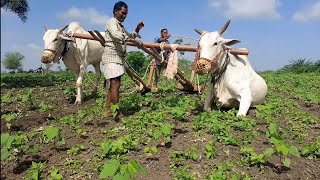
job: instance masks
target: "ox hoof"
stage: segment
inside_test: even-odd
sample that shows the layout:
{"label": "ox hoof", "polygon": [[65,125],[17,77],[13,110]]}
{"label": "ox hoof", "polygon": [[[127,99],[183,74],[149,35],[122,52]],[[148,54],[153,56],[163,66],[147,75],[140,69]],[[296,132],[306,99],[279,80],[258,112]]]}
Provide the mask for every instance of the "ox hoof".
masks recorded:
{"label": "ox hoof", "polygon": [[75,105],[81,105],[82,103],[82,101],[80,100],[76,100],[74,104]]}
{"label": "ox hoof", "polygon": [[245,114],[239,113],[238,112],[236,116],[238,117],[242,117],[240,116],[244,117],[247,115]]}
{"label": "ox hoof", "polygon": [[206,112],[211,112],[212,111],[211,108],[204,108],[203,110]]}
{"label": "ox hoof", "polygon": [[92,93],[97,93],[97,89],[98,91],[97,87],[93,87],[92,89]]}

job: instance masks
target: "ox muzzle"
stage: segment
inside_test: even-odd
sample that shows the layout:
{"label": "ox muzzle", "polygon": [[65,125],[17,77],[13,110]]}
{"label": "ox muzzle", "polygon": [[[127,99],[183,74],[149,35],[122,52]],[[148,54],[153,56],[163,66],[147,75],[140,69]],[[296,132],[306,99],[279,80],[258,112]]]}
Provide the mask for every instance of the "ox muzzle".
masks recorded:
{"label": "ox muzzle", "polygon": [[56,53],[57,55],[56,51],[45,49],[41,58],[41,62],[47,64],[51,63],[52,62],[53,62],[56,57]]}

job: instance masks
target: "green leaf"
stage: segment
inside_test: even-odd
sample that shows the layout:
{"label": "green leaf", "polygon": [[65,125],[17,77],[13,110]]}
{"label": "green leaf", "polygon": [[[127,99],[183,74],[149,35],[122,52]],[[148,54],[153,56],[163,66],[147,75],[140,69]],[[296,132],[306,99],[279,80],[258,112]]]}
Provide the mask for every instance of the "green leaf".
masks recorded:
{"label": "green leaf", "polygon": [[162,133],[159,129],[157,129],[154,131],[154,135],[155,139],[159,139],[161,137]]}
{"label": "green leaf", "polygon": [[231,177],[231,180],[238,180],[238,177],[234,175]]}
{"label": "green leaf", "polygon": [[112,147],[112,141],[110,140],[108,140],[104,142],[101,144],[101,149],[102,149],[104,154],[107,155],[108,155]]}
{"label": "green leaf", "polygon": [[144,149],[144,153],[148,153],[150,150],[150,148],[149,147],[145,147]]}
{"label": "green leaf", "polygon": [[148,175],[148,173],[145,167],[141,165],[139,165],[139,168],[143,175],[146,176]]}
{"label": "green leaf", "polygon": [[283,161],[284,166],[289,167],[290,167],[291,161],[289,158],[285,158]]}
{"label": "green leaf", "polygon": [[275,123],[271,123],[268,128],[270,134],[272,135],[276,133],[278,129],[278,127]]}
{"label": "green leaf", "polygon": [[35,180],[39,180],[40,178],[40,172],[38,171],[33,171],[32,174],[32,179]]}
{"label": "green leaf", "polygon": [[1,145],[5,145],[7,142],[10,136],[8,133],[3,133],[5,134],[1,134]]}
{"label": "green leaf", "polygon": [[120,103],[116,104],[111,104],[111,107],[110,108],[112,112],[113,117],[115,117],[116,116],[119,109],[120,109],[119,104]]}
{"label": "green leaf", "polygon": [[7,148],[3,148],[5,149],[1,149],[1,161],[7,158],[9,158],[7,157],[11,154],[10,153]]}
{"label": "green leaf", "polygon": [[129,180],[130,178],[129,174],[127,173],[123,174],[117,173],[113,178],[113,180]]}
{"label": "green leaf", "polygon": [[65,145],[65,141],[64,138],[61,138],[60,141],[57,142],[57,145],[62,146],[60,145]]}
{"label": "green leaf", "polygon": [[264,152],[263,154],[267,157],[269,157],[273,155],[274,151],[272,148],[267,148]]}
{"label": "green leaf", "polygon": [[46,129],[43,133],[48,139],[49,141],[52,140],[59,135],[59,133],[60,129],[55,127],[50,127]]}
{"label": "green leaf", "polygon": [[30,145],[28,149],[28,151],[33,152],[31,153],[35,153],[39,152],[39,147],[35,145]]}
{"label": "green leaf", "polygon": [[154,146],[152,148],[151,146],[151,151],[155,153],[159,152],[158,151],[158,148]]}
{"label": "green leaf", "polygon": [[312,152],[312,147],[310,146],[304,146],[302,152],[302,154],[306,156],[307,155],[311,154],[313,151]]}
{"label": "green leaf", "polygon": [[129,162],[128,165],[128,172],[131,178],[134,178],[136,174],[139,170],[140,169],[138,164],[137,161],[133,160]]}
{"label": "green leaf", "polygon": [[290,146],[290,151],[288,152],[294,156],[299,157],[300,157],[300,154],[298,150],[295,146]]}
{"label": "green leaf", "polygon": [[122,164],[120,168],[120,172],[121,174],[125,174],[127,172],[128,166],[127,164]]}
{"label": "green leaf", "polygon": [[5,120],[8,122],[12,122],[11,121],[16,118],[16,114],[8,114],[5,116]]}
{"label": "green leaf", "polygon": [[275,145],[276,147],[277,152],[281,152],[283,155],[287,156],[289,152],[290,148],[289,148],[288,144],[277,144]]}
{"label": "green leaf", "polygon": [[170,124],[166,124],[162,126],[162,132],[166,135],[170,135],[171,133],[172,125]]}
{"label": "green leaf", "polygon": [[99,178],[102,178],[113,177],[118,170],[120,166],[120,162],[117,160],[110,160],[106,162],[103,167],[102,171],[100,173]]}

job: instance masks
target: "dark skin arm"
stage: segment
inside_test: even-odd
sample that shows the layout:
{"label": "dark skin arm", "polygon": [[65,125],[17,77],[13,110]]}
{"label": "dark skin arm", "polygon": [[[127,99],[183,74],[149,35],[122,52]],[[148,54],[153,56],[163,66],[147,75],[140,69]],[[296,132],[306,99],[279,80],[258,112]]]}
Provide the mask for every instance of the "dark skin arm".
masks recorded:
{"label": "dark skin arm", "polygon": [[171,36],[169,33],[167,36],[163,37],[161,37],[159,41],[162,42],[164,42],[170,38]]}

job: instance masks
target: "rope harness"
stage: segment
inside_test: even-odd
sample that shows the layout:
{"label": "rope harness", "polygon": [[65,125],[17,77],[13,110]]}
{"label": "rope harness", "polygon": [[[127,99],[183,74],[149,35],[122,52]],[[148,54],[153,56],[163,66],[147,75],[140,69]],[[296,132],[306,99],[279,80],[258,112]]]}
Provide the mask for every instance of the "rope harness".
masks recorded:
{"label": "rope harness", "polygon": [[[211,74],[212,79],[211,82],[213,85],[217,83],[221,78],[225,72],[227,68],[227,66],[230,62],[230,57],[229,53],[230,49],[222,45],[222,50],[215,55],[212,59],[202,58],[200,58],[200,47],[199,42],[197,48],[197,49],[194,60],[193,66],[193,70],[196,72],[197,76],[198,85],[199,87],[199,82],[198,75],[202,75],[209,74],[213,68],[217,65],[219,60],[223,60],[223,64],[222,64],[221,68],[220,68]],[[204,87],[205,86],[206,86],[208,78],[208,76],[207,76]],[[201,38],[203,35],[202,33]],[[222,58],[225,57],[224,59]]]}
{"label": "rope harness", "polygon": [[163,64],[164,60],[164,55],[166,51],[165,51],[164,47],[166,43],[165,42],[161,42],[160,44],[161,54],[160,52],[159,56],[160,54],[162,59],[160,63]]}
{"label": "rope harness", "polygon": [[[84,73],[89,80],[91,84],[92,83],[96,88],[98,88],[97,86],[89,76],[87,72],[86,68],[81,68],[81,65],[84,64],[85,64],[81,57],[81,54],[79,49],[77,45],[75,37],[71,36],[73,37],[76,49],[79,55],[79,58],[81,62],[79,63],[81,64],[80,67],[80,71],[82,71],[83,69]],[[75,33],[69,33],[73,35]]]}
{"label": "rope harness", "polygon": [[[56,50],[45,48],[44,51],[49,51],[53,53],[53,57],[51,62],[57,57],[58,53],[58,51],[59,51],[62,44],[61,42]],[[59,57],[59,61],[60,59],[62,57]]]}
{"label": "rope harness", "polygon": [[212,74],[211,73],[212,79],[211,83],[216,84],[220,79],[225,72],[227,68],[227,66],[230,62],[229,50],[227,48],[226,50],[225,53],[226,51],[225,59],[224,59],[222,67],[216,71]]}

